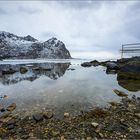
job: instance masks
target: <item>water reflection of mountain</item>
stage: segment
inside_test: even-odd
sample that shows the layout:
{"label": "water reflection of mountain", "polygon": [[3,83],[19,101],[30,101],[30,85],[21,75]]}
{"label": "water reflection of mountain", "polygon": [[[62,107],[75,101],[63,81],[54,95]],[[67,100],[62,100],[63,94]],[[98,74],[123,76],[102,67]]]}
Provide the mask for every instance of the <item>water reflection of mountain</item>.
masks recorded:
{"label": "water reflection of mountain", "polygon": [[0,65],[0,82],[3,84],[12,84],[17,83],[24,80],[34,81],[35,80],[41,76],[44,75],[54,80],[55,80],[64,75],[66,70],[69,68],[70,63],[36,63],[34,64],[21,64],[11,65],[7,64],[3,65]]}

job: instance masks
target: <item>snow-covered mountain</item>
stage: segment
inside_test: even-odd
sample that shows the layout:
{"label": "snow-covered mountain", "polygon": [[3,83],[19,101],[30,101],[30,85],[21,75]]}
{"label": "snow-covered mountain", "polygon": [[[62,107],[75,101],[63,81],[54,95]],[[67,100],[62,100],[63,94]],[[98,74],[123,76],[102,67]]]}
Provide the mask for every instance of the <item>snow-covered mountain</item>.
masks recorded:
{"label": "snow-covered mountain", "polygon": [[41,58],[58,59],[67,59],[71,58],[71,56],[69,52],[66,48],[64,43],[61,41],[60,41],[53,37],[47,41],[43,42],[41,42],[34,38],[29,35],[24,37],[21,37],[8,32],[0,31],[0,57],[1,59],[10,58],[18,58],[23,59],[29,58],[27,59],[37,58]]}

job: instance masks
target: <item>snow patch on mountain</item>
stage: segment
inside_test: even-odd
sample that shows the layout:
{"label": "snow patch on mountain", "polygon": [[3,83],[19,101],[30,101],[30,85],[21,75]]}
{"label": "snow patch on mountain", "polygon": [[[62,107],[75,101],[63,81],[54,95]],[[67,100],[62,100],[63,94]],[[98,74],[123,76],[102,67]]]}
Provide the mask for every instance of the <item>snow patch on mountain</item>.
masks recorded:
{"label": "snow patch on mountain", "polygon": [[71,58],[69,51],[66,48],[63,42],[54,37],[45,42],[41,42],[34,38],[29,35],[24,37],[21,37],[8,32],[0,31],[0,58],[37,58],[47,58],[63,59],[67,59]]}

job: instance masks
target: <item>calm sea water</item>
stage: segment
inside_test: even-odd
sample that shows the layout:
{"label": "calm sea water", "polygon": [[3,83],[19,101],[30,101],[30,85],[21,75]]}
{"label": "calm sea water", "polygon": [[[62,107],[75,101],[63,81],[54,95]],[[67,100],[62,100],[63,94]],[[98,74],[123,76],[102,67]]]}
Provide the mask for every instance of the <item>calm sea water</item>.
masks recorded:
{"label": "calm sea water", "polygon": [[[6,95],[9,97],[5,99],[0,99],[0,104],[6,107],[7,106],[14,102],[17,104],[17,108],[15,109],[15,113],[19,113],[23,115],[31,114],[35,112],[42,112],[46,110],[50,110],[54,112],[57,116],[61,116],[65,112],[69,112],[73,115],[77,115],[82,111],[87,111],[97,106],[104,107],[109,105],[108,102],[113,101],[120,101],[120,97],[117,96],[113,91],[113,89],[117,89],[125,92],[129,94],[130,96],[134,94],[137,96],[140,96],[140,81],[132,82],[131,81],[123,82],[117,81],[117,75],[111,74],[106,74],[106,68],[101,66],[97,67],[93,67],[87,68],[81,67],[81,63],[86,60],[46,60],[24,60],[20,61],[12,60],[6,61],[0,61],[0,71],[9,69],[11,68],[17,71],[16,73],[12,74],[0,74],[0,96]],[[19,70],[21,67],[25,67],[29,70],[25,73],[21,74]]]}

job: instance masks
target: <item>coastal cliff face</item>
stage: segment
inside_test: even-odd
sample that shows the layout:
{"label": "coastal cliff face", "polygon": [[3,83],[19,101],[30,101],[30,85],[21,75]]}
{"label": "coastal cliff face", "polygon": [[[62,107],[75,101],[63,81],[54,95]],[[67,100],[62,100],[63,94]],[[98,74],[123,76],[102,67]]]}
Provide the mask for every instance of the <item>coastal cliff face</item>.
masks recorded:
{"label": "coastal cliff face", "polygon": [[29,35],[25,37],[22,37],[12,34],[13,33],[3,32],[4,31],[0,32],[0,59],[11,58],[27,59],[38,58],[58,59],[67,59],[71,58],[71,56],[69,52],[66,48],[64,43],[61,41],[53,37],[47,41],[43,42],[41,42],[34,38]]}

